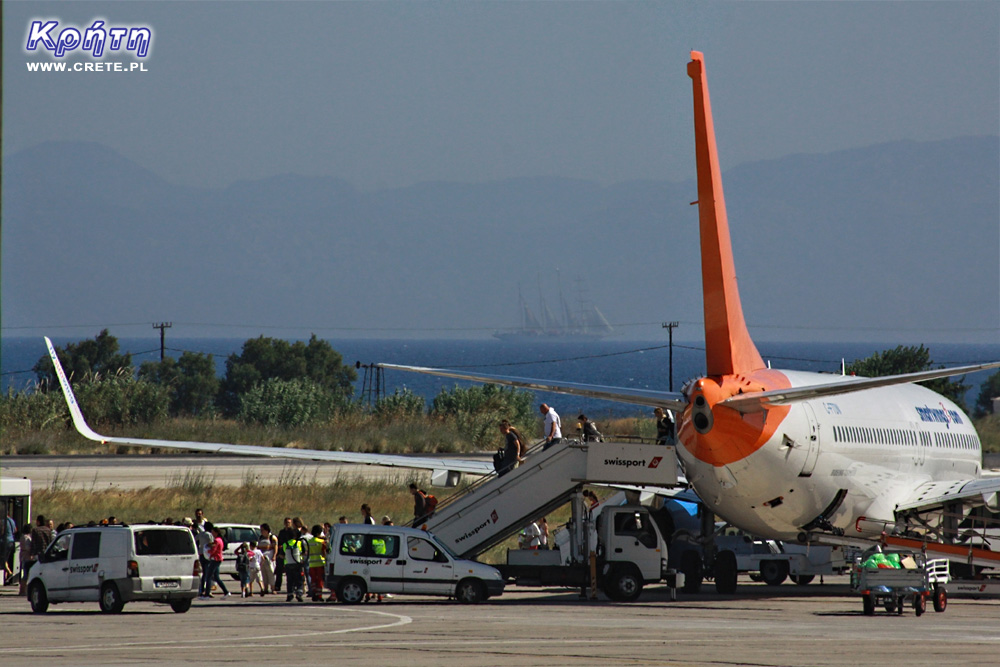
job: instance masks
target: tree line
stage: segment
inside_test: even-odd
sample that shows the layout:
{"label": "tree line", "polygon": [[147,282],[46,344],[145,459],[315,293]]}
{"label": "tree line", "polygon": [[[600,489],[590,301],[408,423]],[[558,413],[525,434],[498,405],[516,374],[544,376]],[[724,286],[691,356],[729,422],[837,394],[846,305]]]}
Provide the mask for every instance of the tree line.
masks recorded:
{"label": "tree line", "polygon": [[[213,354],[185,351],[176,359],[167,357],[160,361],[145,361],[135,370],[130,354],[121,352],[117,338],[104,329],[95,338],[56,348],[56,353],[88,418],[96,424],[126,425],[153,422],[170,417],[221,417],[249,424],[292,427],[331,421],[342,415],[366,411],[378,418],[418,417],[424,415],[455,420],[462,430],[475,439],[484,438],[501,418],[526,425],[534,418],[532,392],[489,385],[440,391],[428,409],[423,398],[406,389],[380,398],[370,407],[354,400],[355,368],[344,364],[342,355],[313,334],[307,342],[294,342],[261,336],[244,342],[240,353],[228,356],[224,377],[218,378]],[[43,355],[33,367],[40,402],[50,393],[58,394],[58,380],[49,355]]]}

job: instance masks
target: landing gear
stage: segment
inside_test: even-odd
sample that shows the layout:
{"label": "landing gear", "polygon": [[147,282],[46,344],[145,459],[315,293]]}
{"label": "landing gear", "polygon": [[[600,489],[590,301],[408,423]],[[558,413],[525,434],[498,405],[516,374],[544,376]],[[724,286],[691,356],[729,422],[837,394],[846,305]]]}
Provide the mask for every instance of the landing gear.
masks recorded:
{"label": "landing gear", "polygon": [[700,592],[703,576],[701,558],[697,551],[689,549],[683,552],[681,556],[680,570],[684,574],[685,582],[682,591],[686,593],[696,593]]}
{"label": "landing gear", "polygon": [[731,594],[736,593],[738,568],[736,556],[734,552],[729,550],[725,550],[718,553],[715,559],[715,563],[714,572],[716,589],[719,594]]}

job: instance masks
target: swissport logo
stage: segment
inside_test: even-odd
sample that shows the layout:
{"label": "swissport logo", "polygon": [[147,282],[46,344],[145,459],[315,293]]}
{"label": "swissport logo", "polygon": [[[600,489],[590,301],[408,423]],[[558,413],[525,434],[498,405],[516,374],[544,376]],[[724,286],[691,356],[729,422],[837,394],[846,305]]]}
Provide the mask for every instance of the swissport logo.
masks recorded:
{"label": "swissport logo", "polygon": [[620,467],[628,469],[632,467],[643,467],[653,469],[657,468],[663,457],[657,456],[647,463],[646,459],[625,459],[617,458],[604,460],[604,465],[614,467]]}

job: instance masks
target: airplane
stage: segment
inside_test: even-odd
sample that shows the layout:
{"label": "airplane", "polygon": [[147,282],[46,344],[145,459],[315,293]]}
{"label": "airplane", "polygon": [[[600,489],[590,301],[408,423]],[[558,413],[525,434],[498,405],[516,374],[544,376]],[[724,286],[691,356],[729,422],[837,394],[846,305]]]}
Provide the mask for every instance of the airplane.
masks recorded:
{"label": "airplane", "polygon": [[[981,444],[969,417],[948,398],[913,383],[1000,367],[998,362],[874,378],[852,377],[774,369],[765,364],[748,332],[738,290],[703,54],[692,50],[686,73],[692,78],[707,374],[689,382],[678,393],[469,373],[434,368],[380,364],[384,368],[589,397],[672,410],[678,415],[678,456],[690,486],[713,513],[749,533],[768,539],[828,544],[887,542],[887,535],[914,534],[939,542],[949,541],[963,508],[984,505],[996,511],[1000,477],[983,477]],[[493,472],[491,462],[429,457],[415,457],[102,436],[91,430],[84,419],[49,338],[45,338],[77,431],[93,441],[300,459],[330,460],[431,469],[439,481],[453,482],[459,472],[483,475]],[[1000,553],[981,561],[1000,566]]]}

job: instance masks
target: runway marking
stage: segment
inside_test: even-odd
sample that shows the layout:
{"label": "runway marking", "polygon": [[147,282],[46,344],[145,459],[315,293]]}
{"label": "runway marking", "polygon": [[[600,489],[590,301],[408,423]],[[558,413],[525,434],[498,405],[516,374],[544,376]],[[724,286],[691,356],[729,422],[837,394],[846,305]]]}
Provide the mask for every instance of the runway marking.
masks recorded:
{"label": "runway marking", "polygon": [[[383,630],[412,623],[413,619],[409,616],[382,611],[370,610],[338,609],[324,609],[324,612],[341,612],[369,614],[394,618],[394,622],[366,626],[329,630],[264,635],[241,638],[242,642],[251,643],[276,640],[344,634],[377,630]],[[97,645],[87,645],[48,647],[22,647],[0,648],[0,654],[49,653],[57,653],[77,651],[105,651],[109,649],[108,643]],[[216,644],[219,640],[218,636],[213,638],[139,642],[116,642],[114,648],[142,648],[210,644]]]}

